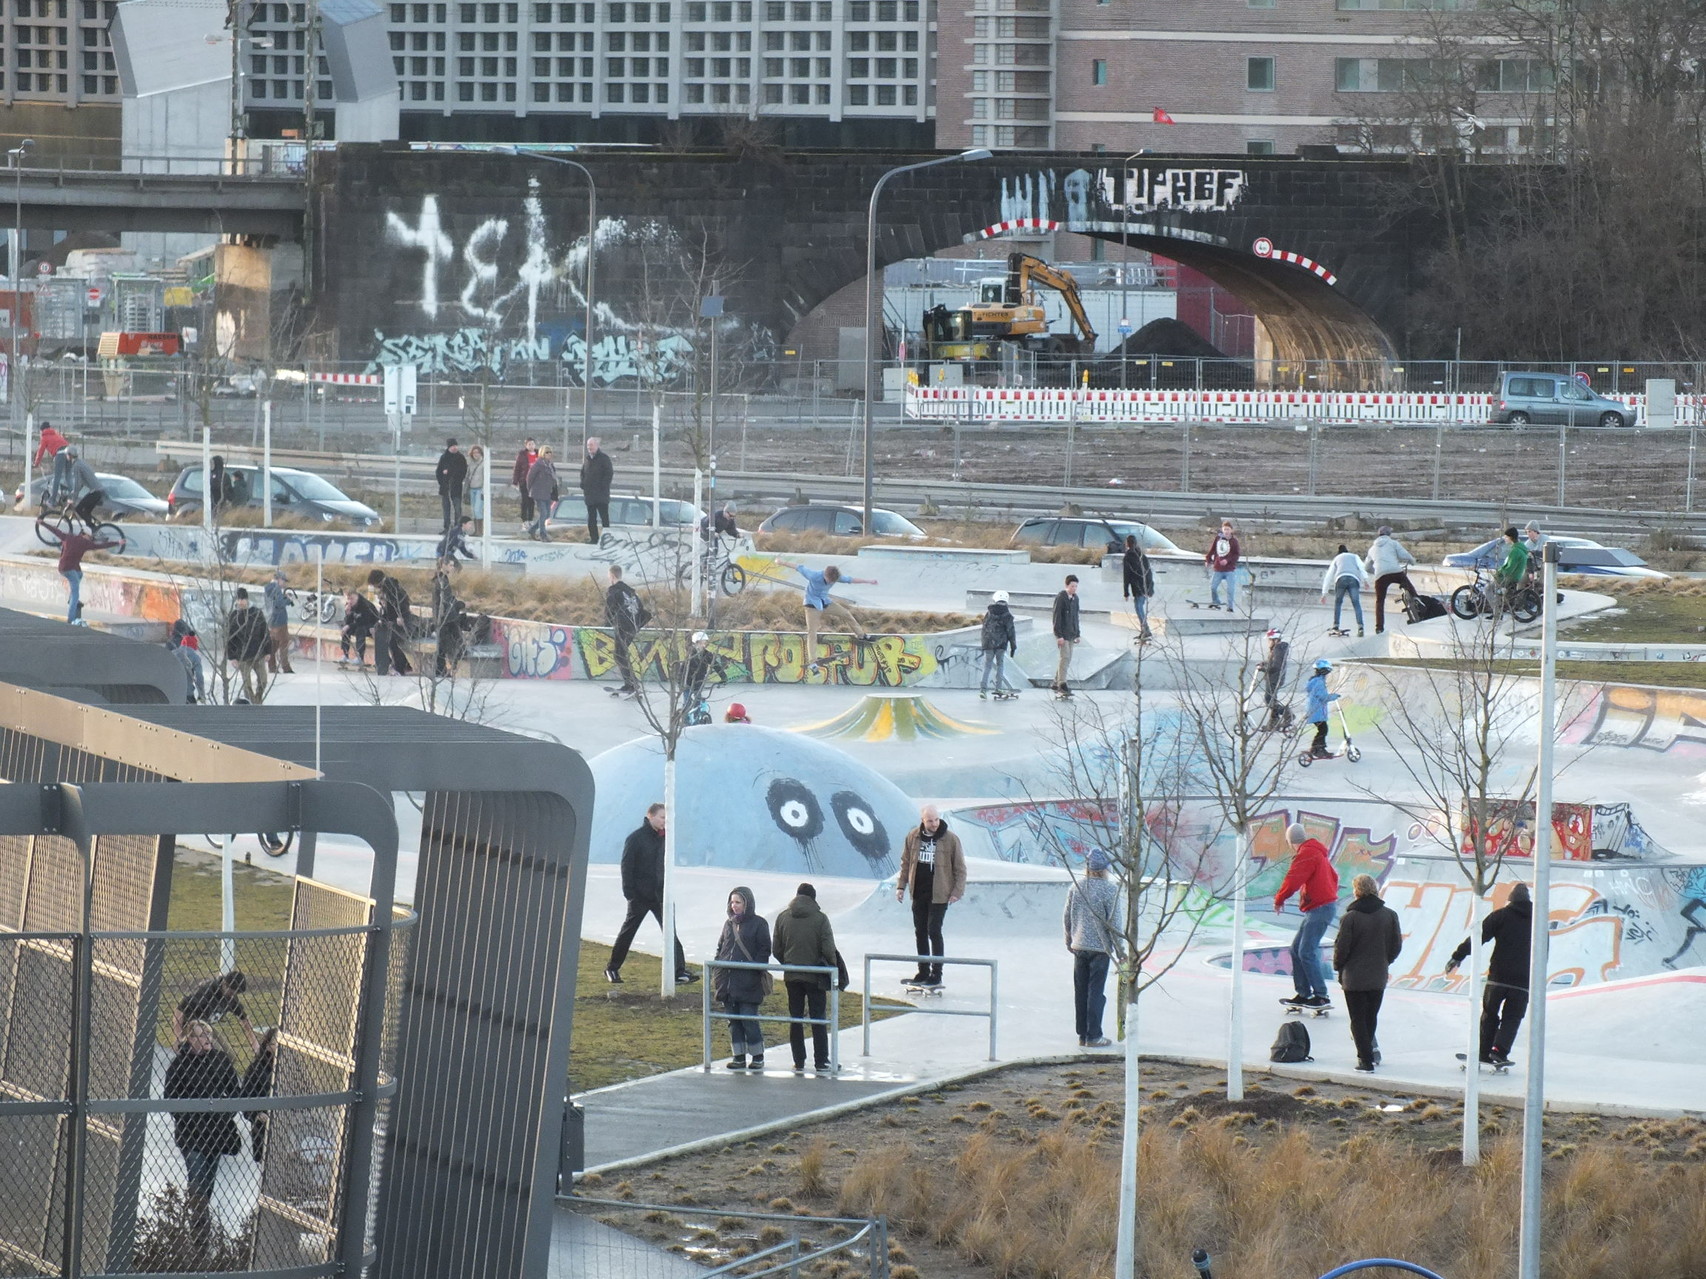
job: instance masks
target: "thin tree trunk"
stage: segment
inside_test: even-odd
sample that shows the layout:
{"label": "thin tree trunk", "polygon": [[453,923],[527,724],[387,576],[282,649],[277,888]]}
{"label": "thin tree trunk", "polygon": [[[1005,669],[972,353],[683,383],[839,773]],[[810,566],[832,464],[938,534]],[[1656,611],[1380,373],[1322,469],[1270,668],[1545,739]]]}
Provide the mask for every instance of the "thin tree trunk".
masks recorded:
{"label": "thin tree trunk", "polygon": [[1462,1161],[1465,1166],[1474,1166],[1480,1161],[1479,1127],[1480,1072],[1479,1065],[1480,1046],[1479,1023],[1483,978],[1481,970],[1481,932],[1486,903],[1485,895],[1477,890],[1473,896],[1470,926],[1469,979],[1468,1035],[1466,1046],[1464,1097],[1464,1123],[1462,1137]]}
{"label": "thin tree trunk", "polygon": [[1244,1095],[1243,1070],[1243,987],[1247,841],[1247,832],[1241,829],[1237,834],[1237,855],[1235,863],[1231,961],[1232,969],[1227,1058],[1227,1100],[1232,1101],[1242,1100]]}
{"label": "thin tree trunk", "polygon": [[1138,975],[1134,972],[1124,1007],[1125,1049],[1124,1117],[1122,1139],[1119,1203],[1114,1279],[1137,1279],[1137,1214],[1140,1087],[1140,1062],[1138,1036],[1139,1014],[1137,995]]}
{"label": "thin tree trunk", "polygon": [[669,744],[664,765],[664,801],[666,812],[663,888],[661,967],[660,994],[666,999],[672,997],[676,988],[674,876],[676,840],[676,765],[673,744]]}

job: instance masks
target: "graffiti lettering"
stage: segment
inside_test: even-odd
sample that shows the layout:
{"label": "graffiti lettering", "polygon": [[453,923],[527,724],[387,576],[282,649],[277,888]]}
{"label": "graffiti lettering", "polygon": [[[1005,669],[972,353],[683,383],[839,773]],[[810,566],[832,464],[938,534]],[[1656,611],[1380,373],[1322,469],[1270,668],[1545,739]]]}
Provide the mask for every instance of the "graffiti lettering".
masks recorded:
{"label": "graffiti lettering", "polygon": [[1706,753],[1706,695],[1686,690],[1666,690],[1607,685],[1576,723],[1583,724],[1592,716],[1592,724],[1579,737],[1567,730],[1566,740],[1579,740],[1587,743],[1642,748],[1665,753],[1680,745],[1691,755]]}
{"label": "graffiti lettering", "polygon": [[1117,175],[1104,169],[1099,176],[1103,197],[1110,206],[1131,213],[1148,213],[1163,209],[1186,212],[1227,212],[1240,200],[1246,187],[1246,176],[1243,171],[1227,169],[1191,169],[1169,168],[1158,170],[1129,169],[1123,174],[1123,191],[1117,191]]}
{"label": "graffiti lettering", "polygon": [[439,312],[438,281],[439,264],[451,260],[454,245],[441,227],[437,197],[429,194],[423,198],[420,214],[415,226],[411,227],[393,212],[386,213],[387,238],[407,247],[421,249],[424,255],[419,307],[430,318],[436,318]]}
{"label": "graffiti lettering", "polygon": [[387,337],[381,332],[374,332],[379,354],[365,367],[370,375],[388,366],[414,363],[425,374],[477,374],[485,371],[501,378],[510,362],[549,359],[550,343],[544,338],[497,338],[484,329],[465,327],[450,332]]}

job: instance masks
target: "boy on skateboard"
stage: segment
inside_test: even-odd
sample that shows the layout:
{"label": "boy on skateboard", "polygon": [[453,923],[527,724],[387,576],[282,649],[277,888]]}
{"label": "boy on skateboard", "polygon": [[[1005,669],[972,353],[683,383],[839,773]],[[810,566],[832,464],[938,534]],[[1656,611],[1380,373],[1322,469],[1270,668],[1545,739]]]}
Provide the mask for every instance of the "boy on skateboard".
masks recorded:
{"label": "boy on skateboard", "polygon": [[1286,875],[1274,899],[1275,914],[1283,914],[1285,901],[1296,891],[1302,920],[1290,946],[1294,997],[1280,1001],[1294,1008],[1324,1009],[1330,1006],[1325,973],[1321,958],[1321,941],[1337,912],[1339,880],[1324,843],[1309,836],[1302,824],[1294,822],[1286,830],[1287,843],[1295,850]]}
{"label": "boy on skateboard", "polygon": [[[1530,948],[1532,924],[1532,905],[1528,885],[1519,882],[1513,885],[1504,906],[1489,913],[1482,923],[1482,941],[1494,943],[1483,996],[1478,1059],[1483,1063],[1506,1068],[1511,1064],[1509,1054],[1526,1011],[1530,966]],[[1470,940],[1466,937],[1451,956],[1445,971],[1452,973],[1470,953]]]}

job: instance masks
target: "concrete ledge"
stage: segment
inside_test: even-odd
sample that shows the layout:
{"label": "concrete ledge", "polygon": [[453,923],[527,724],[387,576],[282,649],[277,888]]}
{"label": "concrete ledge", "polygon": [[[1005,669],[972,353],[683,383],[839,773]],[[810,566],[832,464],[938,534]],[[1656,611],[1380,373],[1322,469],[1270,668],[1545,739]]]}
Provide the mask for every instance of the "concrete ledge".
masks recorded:
{"label": "concrete ledge", "polygon": [[[1180,613],[1176,612],[1165,616],[1157,616],[1152,619],[1152,628],[1164,634],[1183,636],[1222,635],[1240,635],[1269,629],[1272,624],[1271,618],[1264,615],[1250,615],[1222,610],[1193,609]],[[1129,623],[1118,622],[1118,614],[1112,614],[1109,618],[1119,624],[1135,627],[1135,618]]]}
{"label": "concrete ledge", "polygon": [[[1059,591],[1008,591],[1008,606],[1015,611],[1036,611],[1052,613],[1053,605]],[[995,591],[991,589],[971,589],[966,592],[966,611],[982,611],[987,609],[992,601]]]}
{"label": "concrete ledge", "polygon": [[957,564],[971,563],[1009,565],[1031,563],[1029,551],[1014,548],[1004,549],[969,547],[902,545],[869,545],[861,548],[856,558],[864,560],[899,561],[913,563],[937,562]]}

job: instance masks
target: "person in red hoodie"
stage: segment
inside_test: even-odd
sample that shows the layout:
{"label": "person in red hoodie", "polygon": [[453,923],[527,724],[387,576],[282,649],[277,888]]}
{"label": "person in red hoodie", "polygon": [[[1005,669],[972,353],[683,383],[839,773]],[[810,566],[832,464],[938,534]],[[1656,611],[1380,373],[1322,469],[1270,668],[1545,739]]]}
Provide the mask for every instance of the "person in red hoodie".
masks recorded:
{"label": "person in red hoodie", "polygon": [[1283,913],[1286,900],[1296,891],[1303,919],[1290,946],[1291,968],[1296,995],[1281,1002],[1297,1007],[1322,1008],[1329,1006],[1325,968],[1321,956],[1322,938],[1337,914],[1339,880],[1324,843],[1309,836],[1302,824],[1293,822],[1286,830],[1287,843],[1295,850],[1287,873],[1274,899],[1275,913]]}
{"label": "person in red hoodie", "polygon": [[111,549],[118,546],[117,542],[98,541],[80,532],[64,533],[50,524],[38,521],[36,527],[49,533],[59,541],[61,548],[57,569],[69,584],[67,623],[77,624],[80,612],[80,588],[83,575],[81,565],[84,556],[91,551]]}
{"label": "person in red hoodie", "polygon": [[1220,609],[1220,592],[1223,584],[1226,588],[1226,609],[1235,612],[1235,607],[1240,548],[1232,520],[1228,517],[1222,521],[1219,531],[1211,541],[1203,559],[1210,574],[1211,584],[1209,608]]}
{"label": "person in red hoodie", "polygon": [[32,465],[39,468],[44,458],[53,459],[67,444],[67,440],[50,423],[44,422],[41,427],[38,448],[35,453]]}

